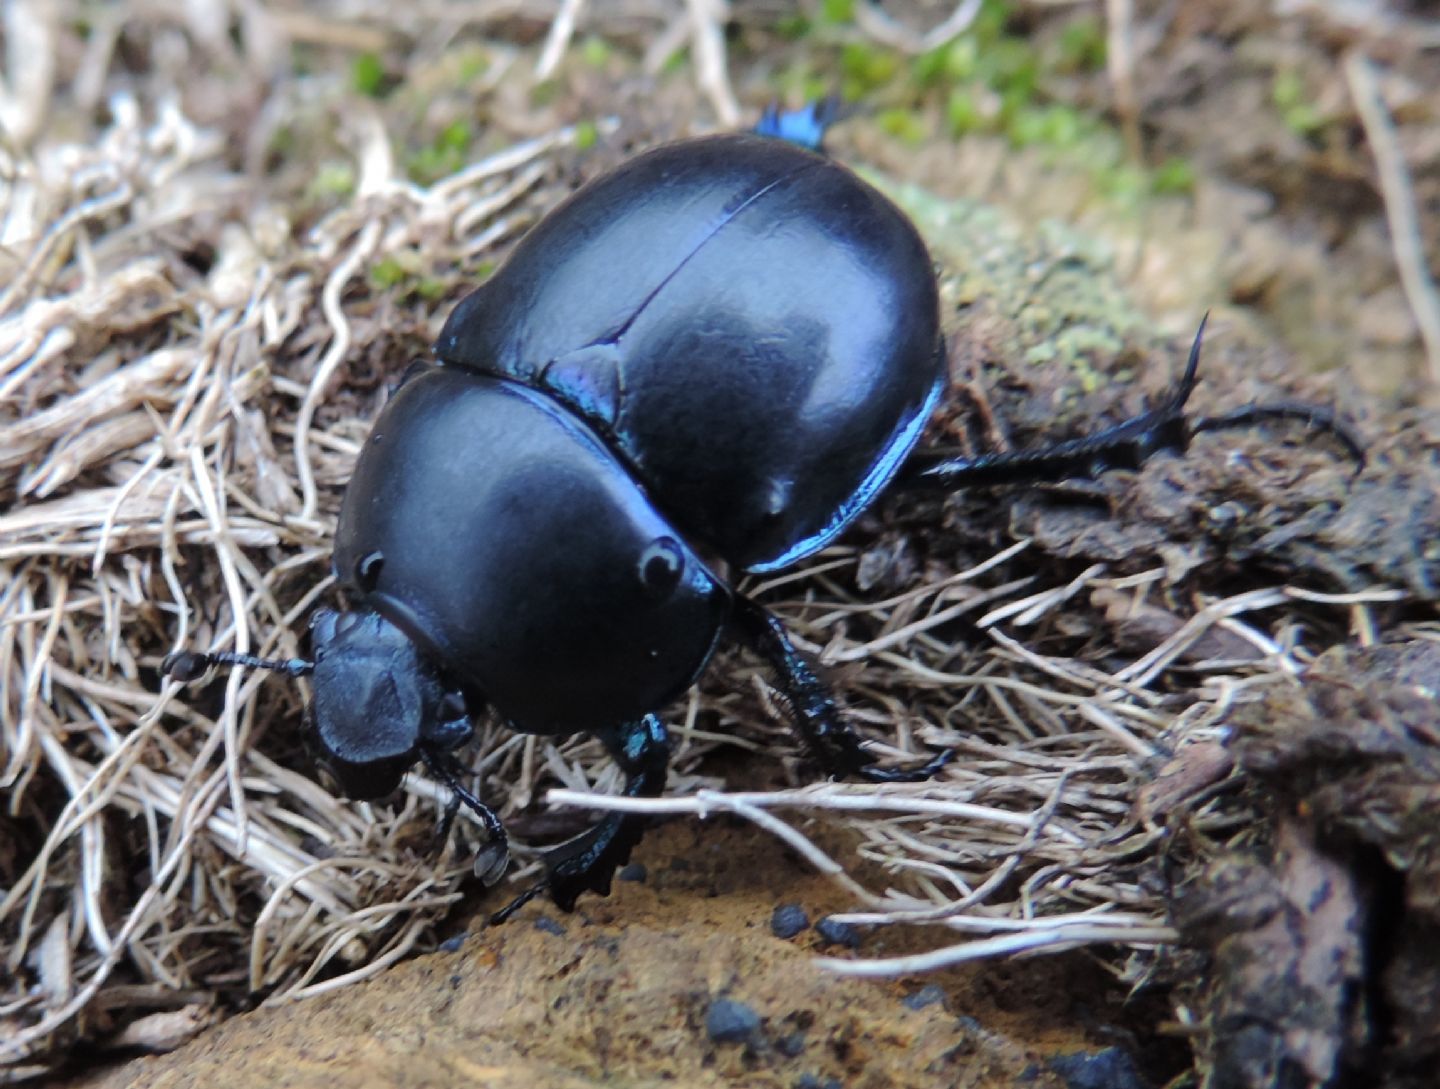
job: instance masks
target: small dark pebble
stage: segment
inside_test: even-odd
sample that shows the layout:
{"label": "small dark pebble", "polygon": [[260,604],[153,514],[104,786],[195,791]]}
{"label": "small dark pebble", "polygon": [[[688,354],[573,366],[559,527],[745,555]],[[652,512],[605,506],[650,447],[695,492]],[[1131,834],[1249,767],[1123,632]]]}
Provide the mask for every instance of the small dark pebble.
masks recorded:
{"label": "small dark pebble", "polygon": [[648,876],[648,872],[645,865],[638,863],[630,863],[621,868],[617,874],[618,879],[622,881],[641,883],[645,882]]}
{"label": "small dark pebble", "polygon": [[774,909],[771,919],[771,931],[778,938],[786,940],[793,938],[809,927],[809,919],[803,908],[797,904],[783,904]]}
{"label": "small dark pebble", "polygon": [[795,1084],[795,1089],[844,1089],[837,1079],[827,1079],[823,1081],[816,1075],[812,1073],[802,1074]]}
{"label": "small dark pebble", "polygon": [[463,933],[445,940],[438,945],[438,950],[442,952],[449,953],[457,952],[462,948],[467,935]]}
{"label": "small dark pebble", "polygon": [[962,1015],[956,1019],[956,1026],[971,1034],[979,1034],[983,1032],[983,1027],[979,1021],[972,1016]]}
{"label": "small dark pebble", "polygon": [[760,1017],[750,1006],[734,1000],[721,998],[712,1002],[707,1013],[706,1024],[707,1033],[713,1041],[723,1043],[743,1042],[751,1038],[760,1026]]}
{"label": "small dark pebble", "polygon": [[562,937],[566,935],[566,929],[554,920],[546,916],[539,916],[534,923],[535,928],[542,931],[553,935]]}
{"label": "small dark pebble", "polygon": [[842,945],[851,949],[858,949],[861,944],[861,933],[852,925],[836,920],[830,916],[825,916],[816,922],[815,930],[825,945]]}
{"label": "small dark pebble", "polygon": [[1146,1083],[1137,1070],[1129,1054],[1118,1048],[1111,1047],[1094,1053],[1081,1052],[1052,1058],[1048,1064],[1050,1070],[1065,1079],[1068,1089],[1147,1089]]}
{"label": "small dark pebble", "polygon": [[797,1057],[804,1052],[806,1045],[805,1032],[794,1032],[780,1039],[775,1046],[785,1056],[791,1058]]}
{"label": "small dark pebble", "polygon": [[945,993],[942,988],[933,984],[929,984],[902,999],[902,1004],[912,1010],[920,1010],[945,1000]]}

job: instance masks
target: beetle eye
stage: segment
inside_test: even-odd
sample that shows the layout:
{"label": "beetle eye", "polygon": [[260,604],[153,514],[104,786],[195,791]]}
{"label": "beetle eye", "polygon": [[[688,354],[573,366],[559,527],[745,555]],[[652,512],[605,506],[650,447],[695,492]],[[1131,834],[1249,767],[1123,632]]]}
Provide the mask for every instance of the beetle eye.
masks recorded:
{"label": "beetle eye", "polygon": [[684,556],[681,547],[673,538],[659,537],[650,543],[641,554],[638,566],[638,573],[642,584],[648,594],[657,598],[669,594],[679,582],[684,566]]}

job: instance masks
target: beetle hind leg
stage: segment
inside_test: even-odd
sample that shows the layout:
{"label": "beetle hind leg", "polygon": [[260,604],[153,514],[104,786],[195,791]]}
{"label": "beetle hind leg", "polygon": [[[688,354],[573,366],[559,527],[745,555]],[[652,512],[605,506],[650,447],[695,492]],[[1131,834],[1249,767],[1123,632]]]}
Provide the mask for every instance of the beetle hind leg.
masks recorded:
{"label": "beetle hind leg", "polygon": [[[540,892],[547,891],[557,906],[566,911],[573,910],[577,898],[587,890],[609,896],[614,872],[628,861],[648,822],[643,815],[628,813],[611,813],[588,831],[546,853],[544,861],[548,877],[491,917],[491,923],[501,923]],[[595,732],[627,777],[624,794],[629,797],[657,797],[664,789],[671,750],[670,738],[662,722],[652,714],[617,728]]]}
{"label": "beetle hind leg", "polygon": [[1218,416],[1192,419],[1185,414],[1185,406],[1198,380],[1198,365],[1207,317],[1201,322],[1191,346],[1186,369],[1170,396],[1160,405],[1099,433],[1034,449],[959,458],[922,452],[911,456],[896,479],[900,488],[950,490],[968,487],[1054,482],[1070,479],[1092,479],[1111,469],[1138,469],[1157,451],[1185,454],[1192,436],[1198,432],[1244,427],[1266,420],[1302,421],[1311,431],[1330,434],[1362,469],[1365,458],[1362,441],[1331,410],[1290,400],[1256,404]]}
{"label": "beetle hind leg", "polygon": [[828,686],[818,677],[805,657],[792,645],[782,622],[757,603],[736,594],[734,619],[742,640],[765,660],[774,672],[803,745],[829,775],[858,777],[873,782],[914,782],[929,779],[954,757],[953,750],[946,750],[920,766],[887,768],[874,767],[876,756],[864,747],[864,740],[842,717]]}

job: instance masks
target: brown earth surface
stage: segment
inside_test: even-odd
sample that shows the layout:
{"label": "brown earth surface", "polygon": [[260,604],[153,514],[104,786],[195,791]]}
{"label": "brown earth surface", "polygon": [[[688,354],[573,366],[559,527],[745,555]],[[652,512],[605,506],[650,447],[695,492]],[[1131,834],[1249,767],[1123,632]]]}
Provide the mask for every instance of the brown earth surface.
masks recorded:
{"label": "brown earth surface", "polygon": [[[842,978],[815,966],[817,953],[832,953],[811,928],[789,941],[771,934],[771,915],[778,904],[798,904],[813,922],[849,906],[845,895],[768,837],[747,825],[723,819],[697,824],[672,822],[649,835],[635,857],[646,869],[644,881],[620,880],[610,899],[587,898],[572,915],[533,903],[504,926],[480,928],[452,952],[435,951],[399,965],[378,979],[306,1002],[239,1015],[173,1052],[66,1082],[70,1089],[176,1089],[222,1084],[240,1089],[265,1087],[490,1085],[561,1089],[606,1085],[795,1087],[805,1075],[859,1089],[1011,1086],[1028,1078],[1039,1087],[1064,1084],[1046,1069],[1047,1060],[1123,1044],[1133,1048],[1148,1002],[1131,1009],[1098,962],[1080,957],[976,965],[931,978],[872,981]],[[745,1003],[761,1020],[748,1042],[716,1042],[707,1032],[707,1013],[719,998]],[[910,952],[918,943],[890,930],[864,941],[865,954]],[[1149,1051],[1152,1074],[1174,1073],[1185,1052],[1173,1044]],[[944,996],[912,1009],[903,1000],[932,997],[921,988],[938,984]]]}

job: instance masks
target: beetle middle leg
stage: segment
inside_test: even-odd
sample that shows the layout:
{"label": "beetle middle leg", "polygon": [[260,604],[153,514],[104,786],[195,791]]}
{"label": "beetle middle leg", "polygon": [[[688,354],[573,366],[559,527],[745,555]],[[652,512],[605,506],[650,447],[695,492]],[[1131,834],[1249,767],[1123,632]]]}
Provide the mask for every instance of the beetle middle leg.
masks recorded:
{"label": "beetle middle leg", "polygon": [[803,745],[828,773],[840,776],[857,776],[873,782],[916,782],[930,778],[954,756],[949,749],[918,767],[874,768],[876,756],[864,748],[863,738],[843,719],[828,685],[821,680],[805,657],[793,646],[782,622],[761,605],[735,594],[733,620],[743,641],[760,655],[773,670]]}
{"label": "beetle middle leg", "polygon": [[[544,890],[561,910],[572,911],[577,897],[586,890],[608,896],[615,871],[627,862],[633,849],[640,840],[649,820],[638,813],[610,813],[591,829],[544,854],[547,879],[531,888],[491,917],[492,924],[502,922]],[[646,715],[640,720],[595,733],[627,777],[624,794],[629,797],[657,797],[664,789],[672,746],[665,726],[655,715]]]}

